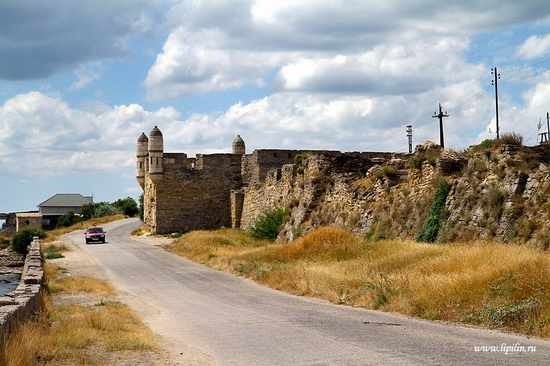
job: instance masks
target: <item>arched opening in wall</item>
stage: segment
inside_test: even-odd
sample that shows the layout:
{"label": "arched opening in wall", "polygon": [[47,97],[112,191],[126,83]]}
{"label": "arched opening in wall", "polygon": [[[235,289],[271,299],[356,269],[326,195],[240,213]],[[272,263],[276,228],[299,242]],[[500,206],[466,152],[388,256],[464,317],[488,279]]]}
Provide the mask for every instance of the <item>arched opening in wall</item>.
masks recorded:
{"label": "arched opening in wall", "polygon": [[277,157],[277,153],[274,153],[274,157],[276,158]]}

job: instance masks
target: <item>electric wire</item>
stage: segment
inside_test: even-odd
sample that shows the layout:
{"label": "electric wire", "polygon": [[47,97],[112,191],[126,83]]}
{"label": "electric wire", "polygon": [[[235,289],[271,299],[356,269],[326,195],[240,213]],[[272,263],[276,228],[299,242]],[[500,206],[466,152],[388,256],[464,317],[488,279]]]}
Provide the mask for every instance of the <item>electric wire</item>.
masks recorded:
{"label": "electric wire", "polygon": [[473,97],[462,104],[454,108],[449,110],[449,112],[457,112],[465,108],[474,102],[478,99],[482,97],[491,86],[492,85],[488,85],[480,92]]}

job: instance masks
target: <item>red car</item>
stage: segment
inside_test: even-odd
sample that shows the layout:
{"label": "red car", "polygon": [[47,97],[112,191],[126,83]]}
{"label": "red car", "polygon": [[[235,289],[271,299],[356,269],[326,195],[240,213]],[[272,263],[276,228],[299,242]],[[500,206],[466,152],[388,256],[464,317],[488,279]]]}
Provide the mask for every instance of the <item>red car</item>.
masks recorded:
{"label": "red car", "polygon": [[100,227],[91,227],[87,229],[86,230],[84,234],[85,234],[86,244],[88,244],[91,242],[95,241],[105,243],[105,237],[106,231],[102,230],[104,229]]}

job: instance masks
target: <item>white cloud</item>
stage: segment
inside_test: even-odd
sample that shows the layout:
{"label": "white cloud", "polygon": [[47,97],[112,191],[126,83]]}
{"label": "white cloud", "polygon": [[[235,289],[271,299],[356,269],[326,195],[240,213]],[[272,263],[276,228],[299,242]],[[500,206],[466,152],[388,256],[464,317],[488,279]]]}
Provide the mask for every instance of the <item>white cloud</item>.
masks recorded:
{"label": "white cloud", "polygon": [[529,60],[534,58],[546,56],[550,51],[550,34],[542,37],[536,35],[530,36],[522,45],[518,47],[517,51],[517,55],[522,58]]}
{"label": "white cloud", "polygon": [[81,89],[87,86],[92,83],[92,82],[101,78],[102,74],[103,67],[101,63],[97,61],[84,65],[80,65],[74,72],[77,79],[69,89],[70,90],[76,90]]}
{"label": "white cloud", "polygon": [[505,25],[515,25],[541,18],[550,12],[550,3],[526,5],[515,1],[469,1],[458,4],[428,0],[421,2],[390,0],[382,2],[304,1],[258,1],[239,2],[223,1],[211,2],[205,1],[183,2],[173,7],[167,18],[172,30],[143,83],[150,100],[170,99],[213,91],[237,89],[248,83],[261,84],[271,70],[280,70],[275,84],[276,91],[289,90],[314,93],[330,91],[340,95],[362,92],[389,94],[419,92],[452,76],[450,71],[458,65],[457,61],[468,48],[470,35],[495,30]]}
{"label": "white cloud", "polygon": [[0,133],[0,144],[3,148],[0,157],[0,163],[5,171],[16,172],[23,174],[46,176],[70,173],[112,171],[128,166],[133,166],[135,142],[142,131],[148,131],[155,125],[161,126],[173,122],[180,114],[170,107],[151,112],[136,104],[116,106],[108,109],[99,114],[71,108],[62,99],[35,92],[18,95],[6,101],[0,108]]}

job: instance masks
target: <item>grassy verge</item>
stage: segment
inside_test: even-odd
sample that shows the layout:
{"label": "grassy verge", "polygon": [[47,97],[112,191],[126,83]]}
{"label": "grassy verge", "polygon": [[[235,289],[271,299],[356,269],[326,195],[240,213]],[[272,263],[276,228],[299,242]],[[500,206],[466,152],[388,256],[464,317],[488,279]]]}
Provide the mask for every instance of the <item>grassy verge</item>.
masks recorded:
{"label": "grassy verge", "polygon": [[[46,263],[44,267],[46,279],[46,290],[43,294],[42,312],[33,319],[19,326],[6,343],[0,355],[0,365],[15,365],[20,366],[42,364],[101,365],[112,364],[113,354],[139,353],[159,350],[155,335],[142,324],[140,320],[130,308],[119,302],[103,299],[115,297],[115,292],[108,283],[89,277],[68,275],[58,266]],[[86,297],[87,305],[82,305],[82,295]],[[74,296],[80,297],[78,302],[73,300]]]}
{"label": "grassy verge", "polygon": [[547,253],[523,247],[484,242],[461,243],[452,245],[438,245],[394,240],[366,241],[337,228],[321,228],[304,237],[286,244],[276,244],[270,241],[252,239],[247,233],[233,230],[201,231],[187,233],[167,247],[168,250],[214,268],[247,276],[265,285],[295,294],[321,298],[335,303],[401,313],[422,318],[459,322],[550,338],[550,258]]}

